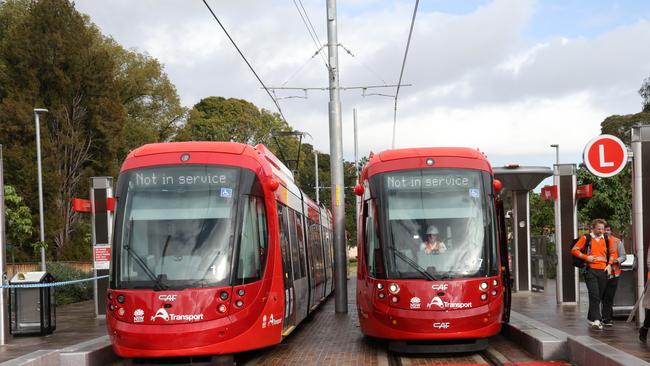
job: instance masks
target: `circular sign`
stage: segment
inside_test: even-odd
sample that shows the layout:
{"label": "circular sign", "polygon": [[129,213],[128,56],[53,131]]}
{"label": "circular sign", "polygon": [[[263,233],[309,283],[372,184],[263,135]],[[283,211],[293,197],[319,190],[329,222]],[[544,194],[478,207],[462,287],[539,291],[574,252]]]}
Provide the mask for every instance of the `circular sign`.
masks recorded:
{"label": "circular sign", "polygon": [[628,158],[627,146],[618,138],[612,135],[601,135],[588,142],[583,152],[583,159],[584,163],[590,172],[596,176],[605,178],[613,176],[619,173],[626,165]]}

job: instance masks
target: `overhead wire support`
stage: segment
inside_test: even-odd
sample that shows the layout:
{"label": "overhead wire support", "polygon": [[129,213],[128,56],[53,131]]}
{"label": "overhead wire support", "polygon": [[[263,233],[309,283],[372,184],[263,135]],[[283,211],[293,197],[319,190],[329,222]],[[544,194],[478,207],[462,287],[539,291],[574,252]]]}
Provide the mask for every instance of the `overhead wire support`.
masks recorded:
{"label": "overhead wire support", "polygon": [[408,37],[401,69],[394,100],[394,120],[393,127],[392,146],[393,150],[395,147],[396,125],[397,106],[397,102],[399,94],[400,86],[402,79],[404,70],[409,48],[415,21],[419,3],[419,0],[415,0],[415,4],[412,18]]}
{"label": "overhead wire support", "polygon": [[202,0],[205,5],[226,35],[240,55],[247,65],[274,103],[280,114],[282,120],[286,122],[286,119],[278,102],[266,86],[242,52],[219,19],[209,5],[206,0]]}
{"label": "overhead wire support", "polygon": [[[371,96],[383,96],[387,97],[394,98],[394,95],[385,94],[377,93],[366,93],[366,89],[385,88],[394,88],[399,86],[396,84],[387,84],[385,85],[375,85],[359,86],[339,87],[338,90],[357,90],[362,89],[362,97]],[[307,99],[307,93],[309,90],[322,91],[329,91],[331,87],[289,87],[282,86],[278,87],[268,87],[276,97],[275,91],[280,90],[299,90],[304,92],[304,96],[292,96],[277,98],[279,99],[288,99],[292,98]],[[412,86],[412,84],[401,84],[402,87]]]}

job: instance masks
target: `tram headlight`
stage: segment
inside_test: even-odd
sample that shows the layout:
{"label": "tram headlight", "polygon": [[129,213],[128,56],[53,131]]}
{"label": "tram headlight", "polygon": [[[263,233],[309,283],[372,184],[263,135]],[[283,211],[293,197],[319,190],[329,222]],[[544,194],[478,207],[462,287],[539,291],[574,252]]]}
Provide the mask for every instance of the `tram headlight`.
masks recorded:
{"label": "tram headlight", "polygon": [[398,303],[399,301],[399,297],[395,296],[392,296],[391,300],[393,304],[394,303]]}
{"label": "tram headlight", "polygon": [[494,286],[498,286],[498,282],[495,278],[492,282],[493,287]]}
{"label": "tram headlight", "polygon": [[383,299],[385,298],[385,294],[383,293],[379,293],[378,296],[379,299]]}
{"label": "tram headlight", "polygon": [[125,309],[120,307],[117,312],[119,316],[124,316],[125,313]]}
{"label": "tram headlight", "polygon": [[488,283],[486,282],[481,282],[479,286],[480,289],[484,291],[488,289]]}
{"label": "tram headlight", "polygon": [[488,296],[487,293],[482,293],[480,297],[483,301],[487,300]]}
{"label": "tram headlight", "polygon": [[227,310],[227,306],[224,304],[220,304],[217,309],[219,313],[225,313]]}
{"label": "tram headlight", "polygon": [[235,302],[235,306],[239,308],[243,307],[244,304],[242,300],[238,300]]}
{"label": "tram headlight", "polygon": [[238,293],[239,296],[244,296],[245,294],[245,290],[243,289],[239,289],[237,293]]}
{"label": "tram headlight", "polygon": [[492,290],[491,293],[494,297],[495,296],[497,295],[497,291],[496,290]]}
{"label": "tram headlight", "polygon": [[395,294],[399,293],[400,289],[400,287],[395,283],[391,283],[388,288],[390,293]]}
{"label": "tram headlight", "polygon": [[384,286],[382,283],[378,282],[377,285],[377,289],[379,290],[383,290]]}
{"label": "tram headlight", "polygon": [[226,291],[222,291],[220,294],[220,298],[225,301],[226,300],[227,300],[229,295],[228,294]]}
{"label": "tram headlight", "polygon": [[125,296],[121,294],[117,296],[117,302],[121,304],[123,304],[125,301]]}

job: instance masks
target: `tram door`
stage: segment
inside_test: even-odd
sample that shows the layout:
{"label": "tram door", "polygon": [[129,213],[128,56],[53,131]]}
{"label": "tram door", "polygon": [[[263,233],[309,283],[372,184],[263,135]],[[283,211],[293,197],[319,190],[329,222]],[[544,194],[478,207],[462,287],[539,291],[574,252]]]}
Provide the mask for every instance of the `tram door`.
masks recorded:
{"label": "tram door", "polygon": [[511,297],[511,285],[510,270],[508,258],[508,244],[506,231],[505,214],[504,206],[502,200],[497,200],[496,208],[497,230],[498,234],[497,238],[499,245],[500,258],[502,279],[501,280],[504,287],[503,294],[504,292],[504,305],[503,322],[508,322],[510,317]]}
{"label": "tram door", "polygon": [[293,281],[293,275],[292,262],[289,239],[289,210],[285,205],[278,204],[279,235],[283,269],[284,291],[284,296],[285,300],[284,307],[283,332],[295,326],[296,325],[294,304],[293,297],[294,292]]}
{"label": "tram door", "polygon": [[296,324],[303,320],[308,315],[309,297],[309,286],[306,260],[305,233],[303,216],[290,208],[289,213],[290,244],[293,267],[293,299],[295,311],[295,320]]}

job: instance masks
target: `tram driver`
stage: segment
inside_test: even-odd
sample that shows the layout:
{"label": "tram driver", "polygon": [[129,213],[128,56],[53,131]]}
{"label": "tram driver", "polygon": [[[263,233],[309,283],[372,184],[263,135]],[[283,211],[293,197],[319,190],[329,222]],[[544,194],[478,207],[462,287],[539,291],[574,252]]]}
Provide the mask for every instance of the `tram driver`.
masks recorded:
{"label": "tram driver", "polygon": [[429,254],[441,254],[446,252],[447,248],[443,241],[440,238],[438,228],[434,225],[429,225],[426,233],[426,237],[421,245],[421,249],[424,253]]}

